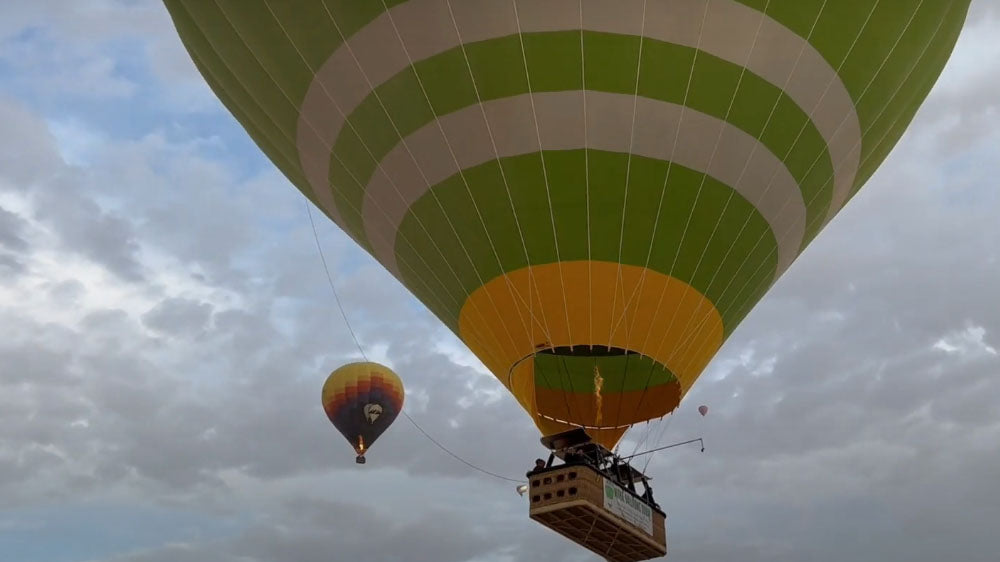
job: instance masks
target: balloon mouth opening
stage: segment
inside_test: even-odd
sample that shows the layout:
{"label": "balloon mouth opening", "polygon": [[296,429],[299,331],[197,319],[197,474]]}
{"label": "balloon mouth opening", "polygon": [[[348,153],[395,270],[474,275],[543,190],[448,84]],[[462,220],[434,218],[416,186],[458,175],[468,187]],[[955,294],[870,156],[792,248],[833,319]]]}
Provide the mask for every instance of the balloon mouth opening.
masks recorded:
{"label": "balloon mouth opening", "polygon": [[611,430],[611,431],[624,429],[632,427],[636,423],[626,423],[614,425],[592,425],[584,424],[574,421],[568,420],[545,414],[539,411],[535,411],[537,416],[544,419],[577,428],[581,428],[587,430],[598,430],[602,431],[607,430]]}
{"label": "balloon mouth opening", "polygon": [[516,370],[525,362],[534,360],[540,356],[547,356],[561,358],[567,358],[571,357],[599,359],[613,357],[644,357],[652,360],[656,365],[660,365],[659,361],[639,351],[602,344],[587,344],[552,346],[545,342],[535,346],[535,351],[517,359],[509,368],[507,374],[507,381],[508,386],[512,384],[512,379]]}
{"label": "balloon mouth opening", "polygon": [[[508,387],[534,384],[535,402],[529,411],[543,431],[555,430],[554,425],[608,433],[595,434],[597,439],[611,439],[635,424],[665,415],[676,408],[683,393],[679,380],[669,368],[658,360],[630,346],[615,346],[602,343],[540,347],[512,367],[508,376]],[[572,408],[565,398],[566,394],[572,394]],[[625,381],[637,381],[626,388]]]}
{"label": "balloon mouth opening", "polygon": [[572,357],[607,357],[631,355],[641,355],[639,352],[618,347],[603,345],[582,344],[571,346],[560,346],[539,348],[536,354],[550,355]]}

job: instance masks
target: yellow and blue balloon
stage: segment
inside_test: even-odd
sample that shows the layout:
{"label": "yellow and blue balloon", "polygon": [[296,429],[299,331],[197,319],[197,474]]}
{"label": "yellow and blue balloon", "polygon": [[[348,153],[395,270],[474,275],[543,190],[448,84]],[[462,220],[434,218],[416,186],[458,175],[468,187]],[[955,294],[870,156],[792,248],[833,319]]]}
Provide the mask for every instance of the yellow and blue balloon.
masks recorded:
{"label": "yellow and blue balloon", "polygon": [[329,419],[357,452],[356,463],[365,463],[365,454],[372,445],[393,422],[402,410],[404,399],[404,390],[400,378],[389,368],[373,362],[359,362],[342,366],[331,373],[324,384],[322,392],[322,405]]}

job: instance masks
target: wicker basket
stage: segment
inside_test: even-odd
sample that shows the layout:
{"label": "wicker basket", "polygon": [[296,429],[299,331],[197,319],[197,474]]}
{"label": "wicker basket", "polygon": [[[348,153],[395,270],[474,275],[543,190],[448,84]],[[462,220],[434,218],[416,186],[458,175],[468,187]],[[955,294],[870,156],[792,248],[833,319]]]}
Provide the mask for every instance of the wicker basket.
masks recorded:
{"label": "wicker basket", "polygon": [[[587,465],[564,465],[530,474],[529,486],[529,513],[531,518],[610,561],[630,562],[666,556],[665,516],[660,510],[651,508],[635,495],[608,479]],[[631,514],[632,522],[626,519]]]}

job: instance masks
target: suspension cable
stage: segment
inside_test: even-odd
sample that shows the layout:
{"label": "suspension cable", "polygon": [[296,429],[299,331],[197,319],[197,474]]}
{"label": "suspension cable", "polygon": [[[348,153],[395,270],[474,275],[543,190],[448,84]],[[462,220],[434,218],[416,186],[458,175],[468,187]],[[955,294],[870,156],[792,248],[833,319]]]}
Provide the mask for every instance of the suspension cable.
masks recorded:
{"label": "suspension cable", "polygon": [[701,442],[701,453],[705,450],[703,438],[697,438],[652,449],[625,457],[620,460],[628,460],[636,457],[654,453],[663,450],[697,442]]}
{"label": "suspension cable", "polygon": [[521,483],[525,481],[524,479],[515,479],[503,476],[492,472],[475,465],[464,459],[451,451],[435,439],[422,428],[403,410],[403,415],[412,423],[414,427],[424,435],[428,439],[446,453],[469,467],[473,469],[496,478],[515,483]]}
{"label": "suspension cable", "polygon": [[354,342],[365,361],[370,361],[361,344],[349,321],[334,284],[324,253],[322,249],[314,220],[312,215],[310,202],[307,199],[306,204],[307,212],[317,248],[328,282],[339,310],[350,333]]}
{"label": "suspension cable", "polygon": [[[363,348],[358,337],[352,327],[340,300],[320,242],[317,229],[311,211],[311,203],[307,198],[306,203],[307,212],[319,255],[330,287],[341,315],[359,351],[366,361],[370,361]],[[449,449],[433,437],[416,422],[406,411],[402,410],[403,415],[419,432],[443,451],[452,457],[469,467],[480,472],[499,479],[516,483],[524,482],[524,479],[515,479],[500,475],[482,468],[466,460]]]}

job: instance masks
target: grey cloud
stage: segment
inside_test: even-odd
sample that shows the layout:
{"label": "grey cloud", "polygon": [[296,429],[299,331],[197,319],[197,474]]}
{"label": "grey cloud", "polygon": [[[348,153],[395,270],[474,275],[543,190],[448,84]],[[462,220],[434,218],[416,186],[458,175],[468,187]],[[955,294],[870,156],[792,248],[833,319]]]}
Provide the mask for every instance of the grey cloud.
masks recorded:
{"label": "grey cloud", "polygon": [[236,554],[220,552],[226,546],[212,543],[206,544],[202,543],[197,545],[185,544],[170,544],[162,547],[135,552],[108,559],[103,562],[201,562],[207,559],[223,562],[248,562],[245,558]]}
{"label": "grey cloud", "polygon": [[8,39],[17,35],[26,28],[50,27],[75,40],[92,40],[96,37],[101,38],[109,38],[118,35],[162,32],[162,25],[158,25],[155,15],[162,11],[162,6],[143,2],[133,2],[126,0],[114,0],[84,5],[72,1],[62,0],[55,0],[50,2],[36,3],[4,4],[2,13],[4,17],[0,26],[0,38]]}
{"label": "grey cloud", "polygon": [[[16,125],[0,146],[31,148],[8,162],[0,149],[2,181],[37,194],[43,224],[55,230],[63,246],[46,251],[73,251],[114,272],[156,305],[145,311],[105,308],[66,326],[0,313],[0,493],[9,508],[84,498],[113,498],[124,503],[172,505],[221,517],[249,511],[258,518],[237,535],[162,545],[110,558],[113,562],[304,560],[595,560],[593,556],[529,520],[511,485],[474,471],[437,449],[402,417],[374,445],[364,472],[354,466],[352,451],[324,416],[318,396],[326,373],[358,355],[330,295],[298,194],[272,173],[247,179],[154,136],[132,143],[110,143],[87,170],[66,169],[39,119],[9,104],[0,104]],[[668,425],[637,426],[622,448],[629,452],[648,430],[652,435],[642,448],[703,435],[708,451],[682,447],[656,454],[649,466],[668,516],[669,560],[864,561],[994,560],[1000,488],[994,486],[1000,440],[998,359],[973,341],[953,352],[933,348],[938,340],[961,342],[970,327],[982,328],[983,342],[1000,350],[1000,310],[995,305],[998,280],[996,162],[941,151],[947,123],[962,102],[977,107],[968,118],[986,115],[994,103],[992,78],[952,92],[941,88],[870,185],[831,224],[737,330]],[[502,385],[436,350],[438,342],[456,340],[396,282],[325,222],[320,232],[338,289],[363,344],[388,356],[408,389],[407,412],[446,447],[484,469],[519,478],[541,451],[536,428]],[[146,248],[166,253],[208,290],[237,293],[240,302],[227,307],[173,294],[138,258]],[[74,281],[42,287],[58,306],[69,306],[94,289]],[[117,201],[129,214],[98,208],[90,193]],[[976,1],[973,8],[995,20],[995,6]],[[989,129],[977,132],[974,142],[997,143]],[[19,248],[18,259],[30,267],[33,247]],[[712,408],[704,419],[692,411],[701,402]],[[86,15],[79,27],[105,25]],[[31,240],[16,226],[16,240]]]}
{"label": "grey cloud", "polygon": [[30,41],[9,40],[3,44],[2,59],[5,65],[16,71],[13,81],[20,88],[29,88],[41,99],[51,99],[58,95],[85,98],[126,98],[135,94],[138,85],[122,75],[116,67],[116,61],[108,55],[98,54],[95,49],[85,47],[81,44],[79,49],[61,49],[56,38],[49,36],[46,29]]}
{"label": "grey cloud", "polygon": [[994,39],[996,26],[1000,13],[994,0],[980,0],[972,3],[966,26],[956,48],[957,53],[980,51],[966,60],[953,60],[941,75],[937,85],[925,102],[918,115],[936,133],[931,141],[937,144],[944,153],[954,155],[987,138],[996,129],[998,118],[998,101],[995,93],[1000,85],[997,75],[1000,65],[997,58]]}
{"label": "grey cloud", "polygon": [[[216,312],[210,326],[204,322],[208,313],[206,305],[182,299],[167,299],[139,320],[118,309],[92,313],[83,319],[72,352],[56,344],[64,371],[76,373],[69,381],[51,382],[86,398],[83,409],[50,418],[52,427],[68,425],[78,418],[88,419],[88,427],[78,432],[76,444],[113,449],[116,453],[94,459],[96,474],[115,480],[129,475],[115,466],[130,467],[141,476],[175,489],[214,483],[213,470],[238,469],[261,478],[277,478],[329,466],[330,460],[349,459],[349,448],[325,418],[319,403],[319,392],[326,373],[343,362],[329,347],[328,333],[294,340],[277,328],[267,301],[255,303],[255,309]],[[431,396],[426,411],[413,413],[425,426],[460,453],[497,470],[518,476],[528,463],[526,454],[504,455],[504,448],[518,448],[518,433],[528,437],[530,455],[536,455],[534,429],[513,403],[506,400],[461,409],[454,404],[466,395],[499,390],[499,384],[467,369],[458,369],[446,358],[433,350],[437,330],[428,330],[429,315],[401,316],[396,312],[394,323],[400,331],[389,339],[391,354],[403,358],[397,366],[411,391]],[[443,455],[401,418],[378,445],[376,457],[381,465],[405,467],[415,473],[471,476],[466,467]],[[168,370],[157,364],[166,351],[162,342],[144,337],[138,321],[162,330],[191,330],[193,326],[205,329],[197,344],[213,351],[210,355],[195,351]],[[288,323],[322,326],[341,322],[307,305]],[[494,433],[497,418],[513,420],[502,438],[469,440],[465,435]],[[25,343],[17,352],[26,357],[37,355],[51,336]],[[34,382],[39,393],[51,388],[38,377]],[[223,373],[242,373],[235,380],[223,383]],[[341,353],[352,350],[344,332]],[[97,479],[91,486],[110,484]],[[365,297],[377,301],[377,292]],[[506,458],[500,464],[490,457]]]}
{"label": "grey cloud", "polygon": [[69,280],[53,284],[49,290],[49,293],[54,303],[65,307],[72,306],[81,297],[86,293],[86,288],[82,283],[77,280]]}
{"label": "grey cloud", "polygon": [[[418,559],[457,562],[466,560],[496,547],[496,539],[481,530],[477,532],[453,514],[430,511],[413,522],[401,524],[395,523],[365,506],[339,504],[335,502],[298,500],[287,506],[290,514],[296,514],[291,524],[280,530],[273,527],[262,529],[247,537],[235,550],[247,558],[260,560],[291,559],[307,562],[328,560],[333,557],[348,559],[364,559],[380,562],[400,561]],[[459,525],[469,530],[463,533],[452,532]],[[338,530],[335,536],[328,534],[332,526]]]}
{"label": "grey cloud", "polygon": [[[662,442],[703,435],[709,446],[705,455],[679,450],[655,456],[653,474],[670,474],[669,481],[661,478],[659,498],[673,516],[674,554],[685,559],[851,560],[929,560],[945,557],[990,561],[996,542],[987,526],[997,516],[996,494],[985,475],[1000,462],[994,448],[1000,437],[995,398],[1000,390],[1000,363],[996,355],[972,345],[950,354],[932,346],[942,338],[958,338],[972,327],[983,327],[983,344],[995,346],[1000,328],[994,285],[1000,274],[995,258],[997,195],[990,179],[995,176],[994,162],[963,171],[961,181],[932,174],[919,123],[865,191],[828,228],[744,322],[691,393]],[[700,418],[691,411],[700,402],[712,406],[708,418]]]}
{"label": "grey cloud", "polygon": [[0,135],[0,189],[26,190],[32,184],[50,176],[53,170],[57,170],[64,164],[55,147],[55,141],[44,122],[24,108],[22,104],[5,97],[0,97],[0,122],[4,123],[4,134]]}
{"label": "grey cloud", "polygon": [[[281,237],[281,247],[275,247],[275,230],[285,230],[287,222],[300,224],[304,213],[301,195],[271,171],[241,179],[236,176],[246,173],[207,159],[196,144],[172,144],[160,135],[151,135],[142,139],[106,146],[83,180],[89,190],[122,202],[130,213],[119,217],[132,225],[130,242],[154,247],[180,260],[209,283],[221,285],[240,291],[253,290],[252,284],[262,275],[296,275],[307,264],[315,263],[314,242],[306,238],[290,240]],[[291,219],[282,215],[297,212]],[[261,215],[260,209],[268,209],[268,214]]]}
{"label": "grey cloud", "polygon": [[8,347],[0,351],[4,366],[0,373],[0,458],[6,458],[0,465],[0,487],[9,506],[18,506],[20,495],[18,486],[39,477],[44,479],[54,476],[51,472],[71,465],[70,456],[81,453],[86,448],[73,441],[72,431],[67,431],[71,422],[88,414],[90,410],[85,400],[80,396],[78,381],[64,371],[68,360],[64,354],[20,351]]}
{"label": "grey cloud", "polygon": [[[931,348],[937,339],[966,328],[965,316],[986,327],[986,342],[995,339],[996,311],[983,308],[998,272],[987,266],[959,274],[920,268],[925,263],[968,267],[980,247],[952,244],[971,228],[989,231],[989,223],[938,221],[936,235],[913,239],[928,225],[926,219],[906,221],[894,239],[910,239],[919,250],[910,255],[891,244],[858,244],[881,235],[875,226],[885,209],[902,203],[888,195],[853,203],[870,214],[839,222],[773,291],[719,355],[720,365],[753,348],[751,360],[717,380],[703,378],[685,407],[704,401],[713,407],[709,418],[685,417],[682,410],[665,439],[704,433],[710,446],[705,456],[691,451],[659,455],[652,466],[661,500],[671,513],[671,552],[698,560],[738,552],[776,560],[827,559],[862,528],[883,530],[865,535],[849,553],[857,559],[920,559],[921,554],[988,542],[986,531],[952,524],[942,547],[907,539],[910,531],[931,528],[945,512],[935,506],[959,504],[977,513],[990,512],[990,497],[947,485],[956,469],[971,482],[985,482],[993,459],[963,447],[939,456],[931,444],[960,438],[962,428],[995,424],[988,397],[995,394],[995,363],[986,355],[974,361]],[[285,285],[280,293],[300,298],[305,306],[279,310],[270,298],[275,283],[289,276],[277,270],[255,283],[247,309],[218,311],[199,345],[213,356],[189,348],[179,363],[183,377],[157,366],[159,342],[144,340],[137,321],[118,311],[92,315],[85,321],[90,349],[73,363],[85,374],[87,404],[62,421],[89,415],[92,422],[82,442],[101,450],[92,478],[75,484],[92,493],[137,474],[167,499],[200,490],[209,498],[230,493],[215,474],[233,469],[268,482],[351,463],[349,448],[324,418],[317,399],[324,374],[353,350],[324,282]],[[386,274],[364,269],[337,278],[349,308],[363,309],[354,322],[368,344],[383,343],[410,391],[413,416],[437,438],[469,461],[506,475],[519,476],[538,453],[537,432],[498,382],[456,365],[433,348],[442,331],[426,310],[407,310],[403,293]],[[301,521],[281,512],[270,526],[254,527],[238,540],[171,546],[123,558],[127,560],[311,557],[344,536],[332,530],[280,532],[279,527],[301,528]],[[440,452],[401,417],[370,454],[372,465],[402,468],[415,478],[436,477],[491,482]],[[451,535],[425,554],[465,561],[484,551],[515,559],[592,560],[559,537],[526,521],[520,508],[509,516],[524,523],[523,536],[506,532],[507,544],[471,553]],[[442,521],[428,528],[394,526],[400,537],[439,533],[464,523]],[[27,457],[35,468],[60,466],[60,460],[37,448]],[[367,552],[393,561],[403,547],[401,538]],[[944,488],[940,496],[913,497],[913,489]],[[707,528],[734,528],[733,536],[706,536]],[[914,209],[935,208],[932,200],[910,200]],[[31,473],[23,467],[7,481],[23,482]],[[773,371],[754,374],[773,356]],[[699,514],[699,503],[710,505],[716,513]],[[303,327],[300,334],[289,333],[280,324]],[[493,403],[482,398],[497,391],[504,397]],[[826,540],[817,529],[839,531]],[[948,463],[948,455],[961,455],[961,464]],[[468,409],[456,404],[471,397]],[[976,561],[977,550],[963,556]]]}
{"label": "grey cloud", "polygon": [[148,327],[173,336],[197,336],[204,330],[212,314],[212,306],[207,303],[181,298],[169,298],[162,301],[142,316],[142,322]]}
{"label": "grey cloud", "polygon": [[[180,113],[217,111],[220,105],[195,68],[189,56],[177,39],[165,7],[159,2],[116,1],[83,4],[63,1],[11,3],[0,4],[0,44],[4,49],[0,56],[19,68],[17,84],[44,99],[54,95],[80,97],[118,97],[131,95],[137,87],[116,65],[117,48],[123,43],[139,43],[148,63],[148,68],[164,86],[153,91],[160,108]],[[27,38],[20,35],[26,27],[36,32]]]}
{"label": "grey cloud", "polygon": [[55,227],[64,246],[107,267],[110,271],[128,281],[141,281],[145,276],[136,254],[140,248],[131,222],[116,214],[102,210],[94,200],[79,193],[80,186],[72,184],[69,178],[62,178],[50,188],[38,192],[37,218]]}
{"label": "grey cloud", "polygon": [[26,249],[28,245],[23,236],[27,223],[23,218],[12,212],[0,207],[0,247],[4,247],[10,250],[20,252]]}
{"label": "grey cloud", "polygon": [[[258,204],[265,209],[270,202],[257,200],[245,191],[242,197],[236,197],[229,190],[238,190],[241,186],[232,186],[233,178],[217,165],[191,154],[185,156],[185,164],[172,166],[175,175],[166,181],[162,178],[157,179],[158,192],[156,204],[147,211],[145,238],[163,243],[178,256],[199,263],[211,272],[232,274],[230,265],[234,259],[248,252],[262,237],[252,214]],[[145,159],[147,154],[139,154],[134,165],[144,168],[149,173],[150,162]],[[188,186],[183,192],[171,194],[170,183]],[[173,198],[182,197],[179,201]]]}
{"label": "grey cloud", "polygon": [[110,559],[104,562],[158,562],[162,560],[229,560],[245,562],[261,562],[273,560],[294,560],[304,562],[336,560],[364,560],[374,562],[400,562],[412,560],[433,560],[443,562],[461,562],[503,547],[497,536],[485,528],[460,533],[453,530],[460,527],[468,528],[467,521],[457,519],[453,514],[432,512],[417,520],[401,524],[396,522],[384,512],[380,513],[368,506],[316,499],[296,498],[268,513],[266,523],[251,527],[238,537],[204,544],[169,545]]}
{"label": "grey cloud", "polygon": [[0,251],[0,279],[6,278],[9,279],[16,277],[26,271],[26,265],[21,259],[7,252]]}
{"label": "grey cloud", "polygon": [[973,0],[970,6],[968,18],[971,23],[986,22],[995,23],[1000,17],[1000,8],[994,0]]}
{"label": "grey cloud", "polygon": [[7,385],[16,385],[27,382],[42,384],[63,383],[67,382],[66,372],[68,363],[70,358],[68,352],[32,348],[25,346],[17,346],[6,343],[0,346],[0,364],[4,365],[0,373],[0,384]]}
{"label": "grey cloud", "polygon": [[[0,43],[3,47],[0,56],[16,72],[11,80],[39,97],[52,99],[56,96],[110,98],[131,96],[138,86],[120,71],[117,60],[103,51],[116,41],[151,35],[163,27],[155,25],[160,6],[151,3],[115,2],[83,4],[69,2],[26,3],[22,4],[7,3],[0,10]],[[23,34],[24,27],[32,28],[33,34]]]}
{"label": "grey cloud", "polygon": [[[44,122],[29,113],[17,104],[0,99],[0,121],[5,121],[6,134],[0,137],[0,189],[7,183],[17,191],[29,191],[34,194],[35,217],[53,227],[67,247],[106,266],[111,270],[129,280],[139,280],[143,276],[135,254],[138,248],[130,222],[121,216],[102,210],[93,199],[86,194],[87,182],[86,173],[66,165],[58,154],[55,141]],[[27,250],[27,241],[23,238],[27,221],[4,210],[0,217],[0,244],[21,252]],[[22,269],[24,260],[8,257],[5,261]]]}

